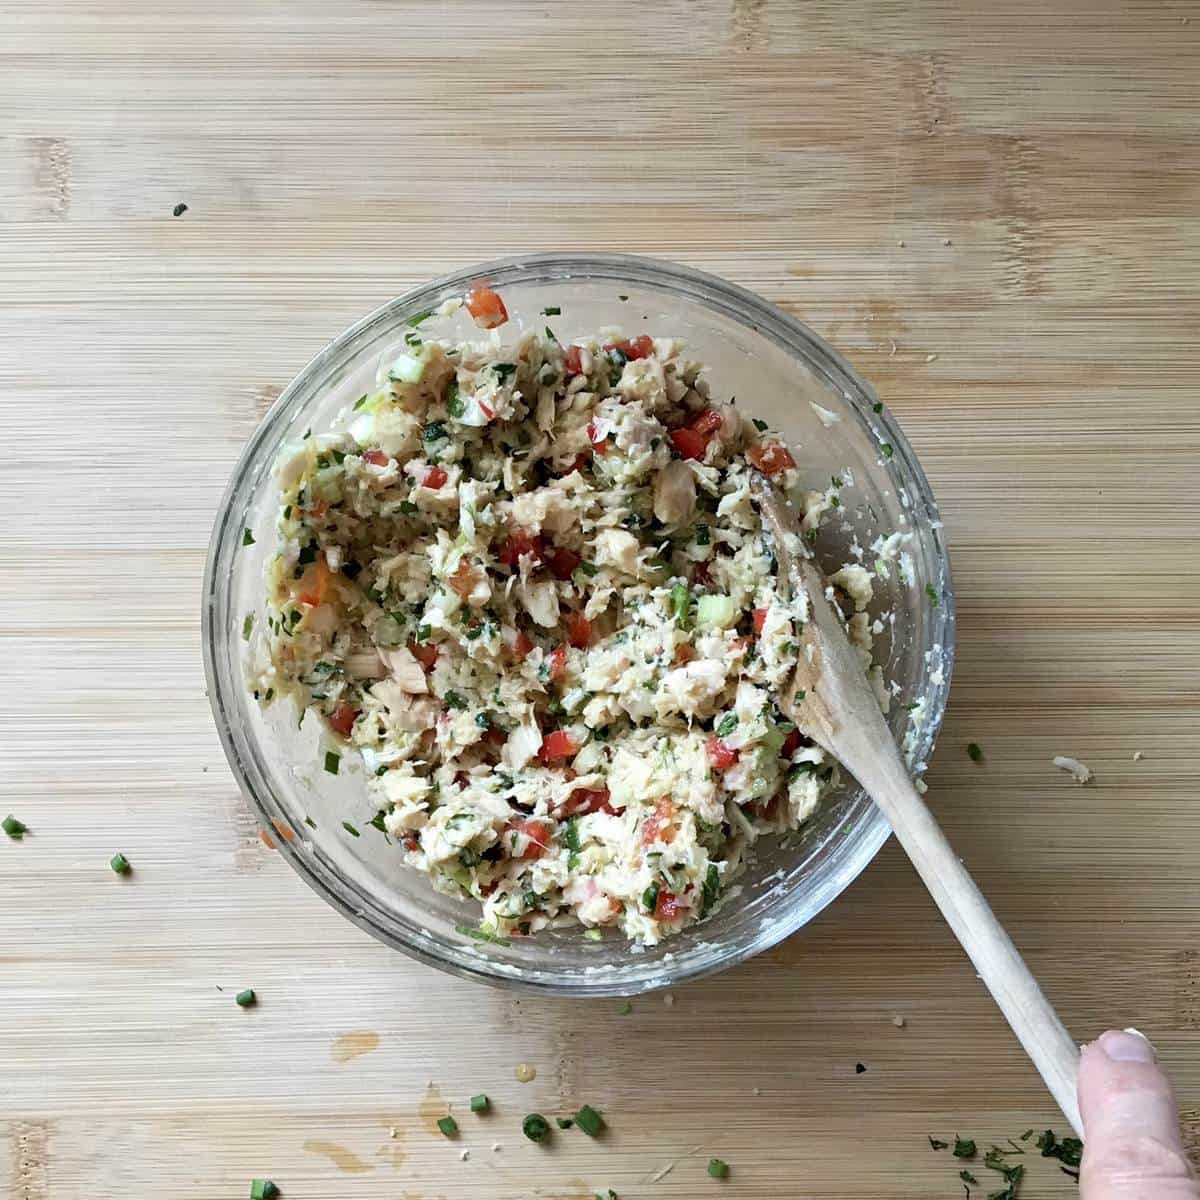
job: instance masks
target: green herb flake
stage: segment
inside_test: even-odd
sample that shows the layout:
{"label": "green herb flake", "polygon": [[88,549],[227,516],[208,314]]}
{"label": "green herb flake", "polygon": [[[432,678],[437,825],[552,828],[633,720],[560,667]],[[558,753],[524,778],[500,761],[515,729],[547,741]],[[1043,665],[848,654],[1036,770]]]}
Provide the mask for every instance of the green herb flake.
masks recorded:
{"label": "green herb flake", "polygon": [[449,438],[445,427],[444,423],[437,421],[432,421],[424,426],[422,433],[422,438],[425,443],[431,443]]}
{"label": "green herb flake", "polygon": [[457,380],[451,380],[447,390],[446,402],[448,414],[453,418],[461,418],[465,412],[465,403],[461,396]]}
{"label": "green herb flake", "polygon": [[467,701],[457,692],[451,689],[446,692],[443,698],[446,705],[451,708],[459,710],[463,710],[467,708]]}
{"label": "green herb flake", "polygon": [[556,343],[559,341],[548,325],[544,329],[547,339]]}
{"label": "green herb flake", "polygon": [[873,412],[877,414],[882,412],[884,407],[883,403],[877,402],[872,405]]}
{"label": "green herb flake", "polygon": [[354,411],[360,411],[369,398],[370,393],[364,393],[355,403],[353,407]]}
{"label": "green herb flake", "polygon": [[459,924],[455,926],[457,933],[481,942],[490,943],[506,947],[512,943],[507,939],[485,930]]}
{"label": "green herb flake", "polygon": [[172,212],[173,217],[177,217],[181,216],[188,211],[189,207],[186,203],[180,202],[173,207]]}
{"label": "green herb flake", "polygon": [[632,1015],[634,1010],[631,1002],[626,1001],[618,1011],[618,1016],[625,1016]]}
{"label": "green herb flake", "polygon": [[256,1006],[257,1002],[257,997],[255,991],[251,988],[246,988],[235,995],[235,1003],[242,1008],[248,1008]]}
{"label": "green herb flake", "polygon": [[575,1120],[581,1130],[590,1137],[595,1138],[605,1129],[605,1122],[602,1114],[590,1106],[584,1105],[575,1115]]}
{"label": "green herb flake", "polygon": [[516,373],[516,365],[512,363],[494,363],[490,365],[503,384],[505,382]]}
{"label": "green herb flake", "polygon": [[560,306],[547,306],[542,311],[542,315],[547,317],[560,316],[562,311]]}
{"label": "green herb flake", "polygon": [[407,501],[400,501],[399,508],[401,513],[410,516],[415,515],[419,512],[417,504]]}
{"label": "green herb flake", "polygon": [[757,418],[753,418],[753,423],[756,429],[760,432],[766,432],[768,428],[767,422]]}
{"label": "green herb flake", "polygon": [[718,1158],[711,1158],[707,1167],[707,1172],[710,1177],[714,1179],[724,1179],[728,1177],[730,1173],[730,1167],[726,1162]]}
{"label": "green herb flake", "polygon": [[[978,743],[970,742],[966,748],[969,758],[974,762],[978,763],[983,761],[983,752]],[[1021,1140],[1028,1140],[1026,1137]]]}
{"label": "green herb flake", "polygon": [[412,328],[416,328],[434,315],[434,310],[430,309],[419,312],[406,319],[406,324]]}
{"label": "green herb flake", "polygon": [[347,820],[342,820],[342,827],[352,836],[356,838],[361,837],[361,834],[357,827]]}
{"label": "green herb flake", "polygon": [[653,912],[656,908],[659,892],[659,887],[657,883],[652,883],[644,892],[641,899],[642,907],[648,912]]}
{"label": "green herb flake", "polygon": [[554,1120],[558,1128],[565,1131],[574,1128],[575,1124],[574,1118],[570,1117],[558,1117]]}
{"label": "green herb flake", "polygon": [[273,1181],[264,1179],[252,1179],[250,1193],[250,1200],[276,1200],[280,1195],[280,1190]]}
{"label": "green herb flake", "polygon": [[978,1186],[979,1182],[978,1179],[968,1170],[964,1169],[959,1172],[959,1178],[965,1183],[971,1185]]}
{"label": "green herb flake", "polygon": [[334,751],[330,750],[325,752],[324,759],[324,770],[331,775],[336,775],[339,773],[340,761],[340,755]]}
{"label": "green herb flake", "polygon": [[243,621],[242,628],[242,637],[244,641],[249,641],[253,629],[254,617],[253,613],[247,613]]}
{"label": "green herb flake", "polygon": [[591,562],[586,561],[581,561],[577,569],[588,577],[595,577],[598,573],[599,569],[597,565]]}
{"label": "green herb flake", "polygon": [[881,454],[884,460],[889,460],[893,457],[894,451],[890,443],[880,443],[880,448]]}
{"label": "green herb flake", "polygon": [[523,1121],[522,1128],[525,1137],[536,1143],[544,1142],[550,1136],[550,1125],[542,1114],[533,1113],[526,1116]]}
{"label": "green herb flake", "polygon": [[122,853],[118,852],[110,859],[110,867],[117,875],[126,876],[130,874],[132,870],[131,865],[127,859]]}
{"label": "green herb flake", "polygon": [[619,294],[617,298],[619,301],[624,302],[628,301],[629,296],[624,294]]}
{"label": "green herb flake", "polygon": [[689,623],[688,619],[691,600],[690,592],[686,584],[677,583],[672,586],[670,593],[670,602],[671,612],[681,629],[687,629]]}
{"label": "green herb flake", "polygon": [[242,546],[248,546],[256,544],[256,540],[253,535],[250,529],[247,526],[243,531]]}
{"label": "green herb flake", "polygon": [[932,584],[927,584],[925,589],[926,594],[934,608],[937,608],[939,603],[939,598],[937,592]]}
{"label": "green herb flake", "polygon": [[721,720],[714,729],[718,737],[724,737],[733,732],[738,724],[738,719],[735,713],[727,713]]}
{"label": "green herb flake", "polygon": [[12,840],[22,840],[28,828],[21,820],[10,814],[3,821],[0,825],[6,835]]}
{"label": "green herb flake", "polygon": [[485,1094],[480,1094],[472,1096],[469,1103],[471,1112],[477,1114],[483,1114],[489,1112],[491,1105],[490,1098]]}
{"label": "green herb flake", "polygon": [[452,1138],[458,1135],[459,1129],[457,1122],[453,1116],[448,1115],[437,1120],[437,1126],[442,1135],[448,1138]]}
{"label": "green herb flake", "polygon": [[974,1158],[977,1152],[976,1141],[969,1139],[963,1139],[956,1134],[952,1153],[954,1158],[965,1159],[969,1159]]}
{"label": "green herb flake", "polygon": [[567,822],[564,829],[563,842],[567,849],[572,853],[579,853],[581,848],[578,826],[578,818],[572,817]]}

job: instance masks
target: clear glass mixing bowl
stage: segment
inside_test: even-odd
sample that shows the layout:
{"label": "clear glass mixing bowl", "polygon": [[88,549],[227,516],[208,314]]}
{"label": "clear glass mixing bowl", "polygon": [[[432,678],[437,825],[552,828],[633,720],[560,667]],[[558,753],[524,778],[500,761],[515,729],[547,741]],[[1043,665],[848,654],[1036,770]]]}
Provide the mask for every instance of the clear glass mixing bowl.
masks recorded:
{"label": "clear glass mixing bowl", "polygon": [[[877,579],[878,659],[897,692],[888,720],[898,738],[908,733],[912,762],[927,760],[944,711],[953,656],[954,603],[941,526],[929,484],[903,433],[851,367],[811,331],[757,296],[718,278],[665,262],[630,256],[543,255],[508,259],[438,279],[380,308],[334,340],[287,387],[247,445],[230,481],[215,524],[204,582],[202,621],[206,676],[215,719],[232,771],[286,858],[312,888],[362,929],[421,961],[465,977],[510,987],[576,996],[628,995],[674,984],[733,965],[774,945],[807,923],[856,878],[891,832],[877,809],[851,781],[801,834],[782,844],[759,843],[757,864],[741,882],[741,890],[715,916],[654,948],[632,948],[615,932],[593,942],[578,927],[496,945],[472,939],[479,906],[437,894],[368,823],[375,811],[349,755],[337,777],[321,770],[318,721],[308,716],[300,727],[285,704],[261,711],[247,684],[247,662],[256,642],[243,640],[243,620],[251,612],[261,629],[265,563],[273,548],[277,498],[271,470],[283,442],[326,428],[341,408],[372,387],[379,358],[394,356],[412,317],[486,279],[502,293],[512,319],[504,334],[551,323],[562,342],[617,325],[627,337],[643,332],[683,338],[707,365],[714,396],[728,397],[784,431],[811,486],[821,490],[833,474],[843,477],[841,520],[828,521],[817,555],[831,567],[845,561],[854,538],[863,547],[896,529],[911,532],[911,582]],[[465,311],[451,318],[430,318],[420,328],[433,336],[478,336]],[[910,734],[910,706],[923,700],[920,727]],[[362,832],[357,838],[342,826],[346,819]],[[543,309],[558,306],[562,316],[544,317]],[[242,545],[248,527],[256,542]]]}

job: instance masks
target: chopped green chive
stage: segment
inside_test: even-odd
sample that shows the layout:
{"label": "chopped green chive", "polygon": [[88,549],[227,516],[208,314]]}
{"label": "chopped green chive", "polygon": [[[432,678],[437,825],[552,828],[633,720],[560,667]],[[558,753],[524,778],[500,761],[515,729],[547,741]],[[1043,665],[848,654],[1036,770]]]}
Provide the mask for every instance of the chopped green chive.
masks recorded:
{"label": "chopped green chive", "polygon": [[702,888],[702,916],[706,916],[715,904],[720,895],[720,880],[719,869],[715,863],[710,863],[707,869],[706,876]]}
{"label": "chopped green chive", "polygon": [[335,775],[339,774],[340,759],[340,755],[335,752],[330,750],[325,752],[324,759],[324,770],[328,773]]}
{"label": "chopped green chive", "polygon": [[369,398],[369,393],[364,393],[355,403],[353,407],[355,411],[360,410]]}
{"label": "chopped green chive", "polygon": [[894,451],[892,446],[888,443],[881,443],[880,448],[882,456],[885,460],[892,459]]}
{"label": "chopped green chive", "polygon": [[455,1136],[459,1133],[459,1128],[457,1122],[453,1116],[448,1115],[437,1120],[437,1125],[438,1129],[445,1137],[450,1138]]}
{"label": "chopped green chive", "polygon": [[345,830],[354,837],[358,838],[361,836],[360,832],[352,823],[347,820],[343,820],[342,825]]}
{"label": "chopped green chive", "polygon": [[418,506],[410,501],[401,501],[399,505],[400,512],[407,516],[416,515],[418,512]]}
{"label": "chopped green chive", "polygon": [[584,1133],[593,1138],[597,1137],[605,1129],[605,1124],[602,1114],[590,1106],[584,1105],[575,1115],[575,1120],[578,1126]]}
{"label": "chopped green chive", "polygon": [[460,924],[455,926],[457,932],[478,941],[491,943],[506,947],[512,944],[509,940],[488,931]]}
{"label": "chopped green chive", "polygon": [[248,641],[252,632],[254,621],[254,615],[251,613],[247,613],[244,619],[242,627],[242,634],[243,640]]}
{"label": "chopped green chive", "polygon": [[656,908],[659,892],[659,887],[657,882],[650,885],[644,892],[641,899],[643,908],[649,912],[653,912]]}
{"label": "chopped green chive", "polygon": [[938,607],[939,600],[937,592],[932,584],[926,584],[925,591],[933,607]]}
{"label": "chopped green chive", "polygon": [[132,869],[131,865],[127,859],[123,854],[118,852],[111,859],[109,864],[112,870],[119,875],[127,875],[131,873]]}
{"label": "chopped green chive", "polygon": [[525,1117],[522,1126],[522,1131],[527,1138],[536,1143],[541,1143],[549,1137],[550,1131],[549,1123],[542,1115],[535,1113]]}
{"label": "chopped green chive", "polygon": [[517,368],[515,364],[509,363],[492,363],[492,367],[502,383],[515,374]]}
{"label": "chopped green chive", "polygon": [[672,614],[681,628],[686,629],[688,624],[688,616],[691,597],[687,585],[682,583],[673,584],[670,593],[670,604]]}
{"label": "chopped green chive", "polygon": [[978,743],[970,742],[967,746],[967,753],[971,760],[977,763],[983,761],[983,752]]}
{"label": "chopped green chive", "polygon": [[708,1164],[707,1171],[708,1175],[715,1179],[724,1179],[728,1177],[730,1173],[730,1166],[724,1161],[717,1158],[711,1158]]}
{"label": "chopped green chive", "polygon": [[969,1139],[963,1139],[956,1134],[953,1150],[952,1151],[953,1157],[963,1159],[969,1159],[974,1157],[977,1151],[976,1141]]}
{"label": "chopped green chive", "polygon": [[250,1200],[276,1200],[280,1195],[280,1191],[276,1184],[270,1180],[255,1179],[251,1181]]}
{"label": "chopped green chive", "polygon": [[556,316],[560,316],[562,311],[560,306],[548,306],[542,310],[542,315],[547,317]]}
{"label": "chopped green chive", "polygon": [[7,836],[13,840],[22,840],[24,834],[28,831],[28,827],[21,821],[14,816],[8,815],[0,825]]}
{"label": "chopped green chive", "polygon": [[730,713],[725,715],[717,725],[715,731],[718,736],[723,737],[733,732],[739,722],[736,714]]}
{"label": "chopped green chive", "polygon": [[545,326],[544,331],[547,338],[557,343],[558,341],[556,336],[549,326]]}
{"label": "chopped green chive", "polygon": [[753,424],[759,432],[766,432],[768,428],[768,423],[759,419],[754,417]]}
{"label": "chopped green chive", "polygon": [[406,319],[406,324],[414,328],[418,327],[425,321],[434,315],[434,310],[424,310]]}
{"label": "chopped green chive", "polygon": [[447,390],[446,401],[448,414],[453,418],[461,418],[465,412],[465,401],[462,399],[457,381],[452,379]]}
{"label": "chopped green chive", "polygon": [[255,991],[251,988],[247,988],[238,993],[235,997],[235,1001],[238,1006],[244,1008],[254,1007],[257,1003],[257,997]]}
{"label": "chopped green chive", "polygon": [[255,544],[255,539],[250,529],[246,527],[243,534],[242,545],[245,546],[249,546]]}
{"label": "chopped green chive", "polygon": [[485,1094],[478,1094],[470,1098],[470,1112],[478,1114],[487,1113],[490,1109],[490,1098]]}
{"label": "chopped green chive", "polygon": [[567,822],[564,831],[563,838],[563,842],[567,849],[572,853],[578,853],[581,849],[578,826],[578,821],[576,817],[572,817]]}

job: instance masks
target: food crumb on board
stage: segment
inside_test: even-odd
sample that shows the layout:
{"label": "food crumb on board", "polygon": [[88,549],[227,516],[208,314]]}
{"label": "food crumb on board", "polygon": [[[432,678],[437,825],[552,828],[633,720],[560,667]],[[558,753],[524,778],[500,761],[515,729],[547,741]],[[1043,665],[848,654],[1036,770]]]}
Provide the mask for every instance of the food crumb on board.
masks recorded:
{"label": "food crumb on board", "polygon": [[753,1094],[757,1097],[762,1096],[762,1089],[756,1086],[753,1090]]}
{"label": "food crumb on board", "polygon": [[898,240],[897,244],[899,248],[904,248],[906,244],[905,241],[901,239],[902,240]]}
{"label": "food crumb on board", "polygon": [[185,203],[182,202],[175,205],[172,211],[173,217],[178,217],[182,215],[187,211],[189,206]]}
{"label": "food crumb on board", "polygon": [[465,1148],[460,1152],[460,1160],[464,1162],[470,1160],[470,1150]]}
{"label": "food crumb on board", "polygon": [[389,1137],[392,1139],[397,1139],[399,1135],[399,1131],[397,1127],[389,1127]]}
{"label": "food crumb on board", "polygon": [[497,1142],[492,1144],[491,1149],[493,1153],[499,1153],[501,1150],[501,1144]]}
{"label": "food crumb on board", "polygon": [[892,1024],[899,1029],[905,1027],[906,1021],[904,1017],[900,1015],[897,1015],[892,1018]]}
{"label": "food crumb on board", "polygon": [[666,993],[663,998],[664,1004],[668,1007],[673,1007],[675,1003],[675,996],[671,993]]}
{"label": "food crumb on board", "polygon": [[937,360],[938,356],[935,352],[930,354],[927,354],[925,359],[926,363],[931,363]]}
{"label": "food crumb on board", "polygon": [[1077,759],[1072,757],[1059,755],[1052,758],[1052,765],[1071,774],[1076,783],[1082,785],[1092,781],[1093,775],[1089,768]]}
{"label": "food crumb on board", "polygon": [[942,241],[943,246],[950,246],[952,243],[950,238],[946,236]]}
{"label": "food crumb on board", "polygon": [[898,348],[896,341],[893,339],[889,339],[890,342],[889,357],[893,357],[896,355]]}
{"label": "food crumb on board", "polygon": [[529,1063],[521,1062],[515,1069],[515,1076],[518,1082],[525,1083],[529,1083],[536,1079],[537,1075],[536,1067]]}
{"label": "food crumb on board", "polygon": [[1139,762],[1143,760],[1145,756],[1143,752],[1139,750],[1134,752],[1133,757],[1133,762]]}
{"label": "food crumb on board", "polygon": [[867,1067],[862,1063],[860,1062],[855,1064],[855,1073],[861,1075],[867,1071]]}

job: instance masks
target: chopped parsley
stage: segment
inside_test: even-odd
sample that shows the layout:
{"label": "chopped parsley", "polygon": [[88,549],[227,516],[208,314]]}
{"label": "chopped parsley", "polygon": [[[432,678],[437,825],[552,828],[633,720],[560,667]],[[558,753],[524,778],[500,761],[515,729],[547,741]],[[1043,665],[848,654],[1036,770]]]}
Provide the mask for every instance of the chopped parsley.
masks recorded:
{"label": "chopped parsley", "polygon": [[753,418],[753,424],[759,432],[766,432],[768,428],[767,422],[757,418]]}
{"label": "chopped parsley", "polygon": [[178,217],[184,214],[190,208],[186,203],[180,202],[173,207],[172,212],[173,217]]}
{"label": "chopped parsley", "polygon": [[417,328],[434,314],[434,310],[430,309],[419,312],[406,319],[406,324],[413,328]]}
{"label": "chopped parsley", "polygon": [[505,382],[516,373],[516,365],[512,363],[494,363],[490,365],[503,384]]}
{"label": "chopped parsley", "polygon": [[927,584],[925,588],[925,592],[934,608],[938,607],[939,599],[937,592],[932,584]]}
{"label": "chopped parsley", "polygon": [[618,1016],[625,1016],[632,1015],[634,1010],[631,1002],[627,1001],[618,1010]]}
{"label": "chopped parsley", "polygon": [[952,1153],[954,1158],[969,1159],[975,1156],[977,1151],[976,1142],[970,1139],[963,1139],[956,1135]]}
{"label": "chopped parsley", "polygon": [[448,414],[453,418],[461,418],[465,411],[465,403],[461,396],[459,386],[456,380],[451,380],[447,390],[446,401]]}
{"label": "chopped parsley", "polygon": [[706,916],[715,904],[720,895],[720,876],[718,866],[714,863],[709,863],[702,889],[702,916]]}
{"label": "chopped parsley", "polygon": [[930,1135],[927,1135],[930,1146],[934,1151],[940,1151],[947,1148],[949,1144],[948,1142],[936,1139]]}
{"label": "chopped parsley", "polygon": [[339,773],[340,761],[340,755],[334,751],[330,750],[325,752],[324,759],[324,769],[328,774],[336,775]]}
{"label": "chopped parsley", "polygon": [[1052,1130],[1047,1129],[1037,1137],[1036,1144],[1043,1157],[1056,1159],[1069,1167],[1079,1167],[1081,1163],[1083,1145],[1079,1138],[1067,1137],[1059,1141]]}
{"label": "chopped parsley", "polygon": [[968,1170],[964,1169],[959,1172],[959,1177],[964,1183],[976,1186],[978,1186],[979,1182],[978,1179]]}
{"label": "chopped parsley", "polygon": [[977,763],[982,762],[984,756],[981,748],[978,743],[970,742],[967,746],[967,753],[970,759]]}
{"label": "chopped parsley", "polygon": [[246,527],[243,534],[242,545],[244,546],[248,546],[256,544],[256,540],[253,535],[250,529]]}
{"label": "chopped parsley", "polygon": [[584,1105],[575,1115],[575,1120],[579,1128],[590,1137],[595,1138],[605,1129],[605,1123],[602,1114],[590,1106]]}
{"label": "chopped parsley", "polygon": [[560,306],[547,306],[542,311],[542,315],[547,317],[556,316],[560,316],[562,311]]}
{"label": "chopped parsley", "polygon": [[422,438],[425,443],[431,443],[449,438],[444,423],[437,421],[432,421],[424,426],[422,433]]}
{"label": "chopped parsley", "polygon": [[356,838],[361,836],[360,832],[352,823],[347,820],[342,820],[342,827],[352,836]]}
{"label": "chopped parsley", "polygon": [[467,707],[467,701],[457,692],[452,689],[446,691],[443,698],[446,705],[451,708],[462,710]]}
{"label": "chopped parsley", "polygon": [[890,443],[880,443],[880,449],[882,456],[886,461],[893,457],[894,451]]}
{"label": "chopped parsley", "polygon": [[280,1195],[280,1190],[272,1180],[254,1179],[251,1181],[250,1200],[276,1200]]}
{"label": "chopped parsley", "polygon": [[724,1179],[728,1177],[730,1173],[730,1166],[724,1161],[715,1157],[709,1160],[707,1168],[707,1172],[710,1177],[716,1179]]}
{"label": "chopped parsley", "polygon": [[487,1113],[491,1107],[489,1097],[485,1094],[479,1094],[471,1097],[470,1102],[470,1112],[478,1114]]}
{"label": "chopped parsley", "polygon": [[28,828],[22,821],[10,814],[0,824],[7,836],[12,840],[22,840]]}
{"label": "chopped parsley", "polygon": [[116,874],[124,876],[129,875],[132,870],[131,865],[127,859],[122,853],[118,852],[110,860],[110,867]]}
{"label": "chopped parsley", "polygon": [[883,403],[877,402],[872,405],[873,412],[877,414],[882,412],[884,407]]}
{"label": "chopped parsley", "polygon": [[738,719],[735,713],[727,713],[715,727],[716,734],[720,737],[724,737],[733,732],[738,724]]}

